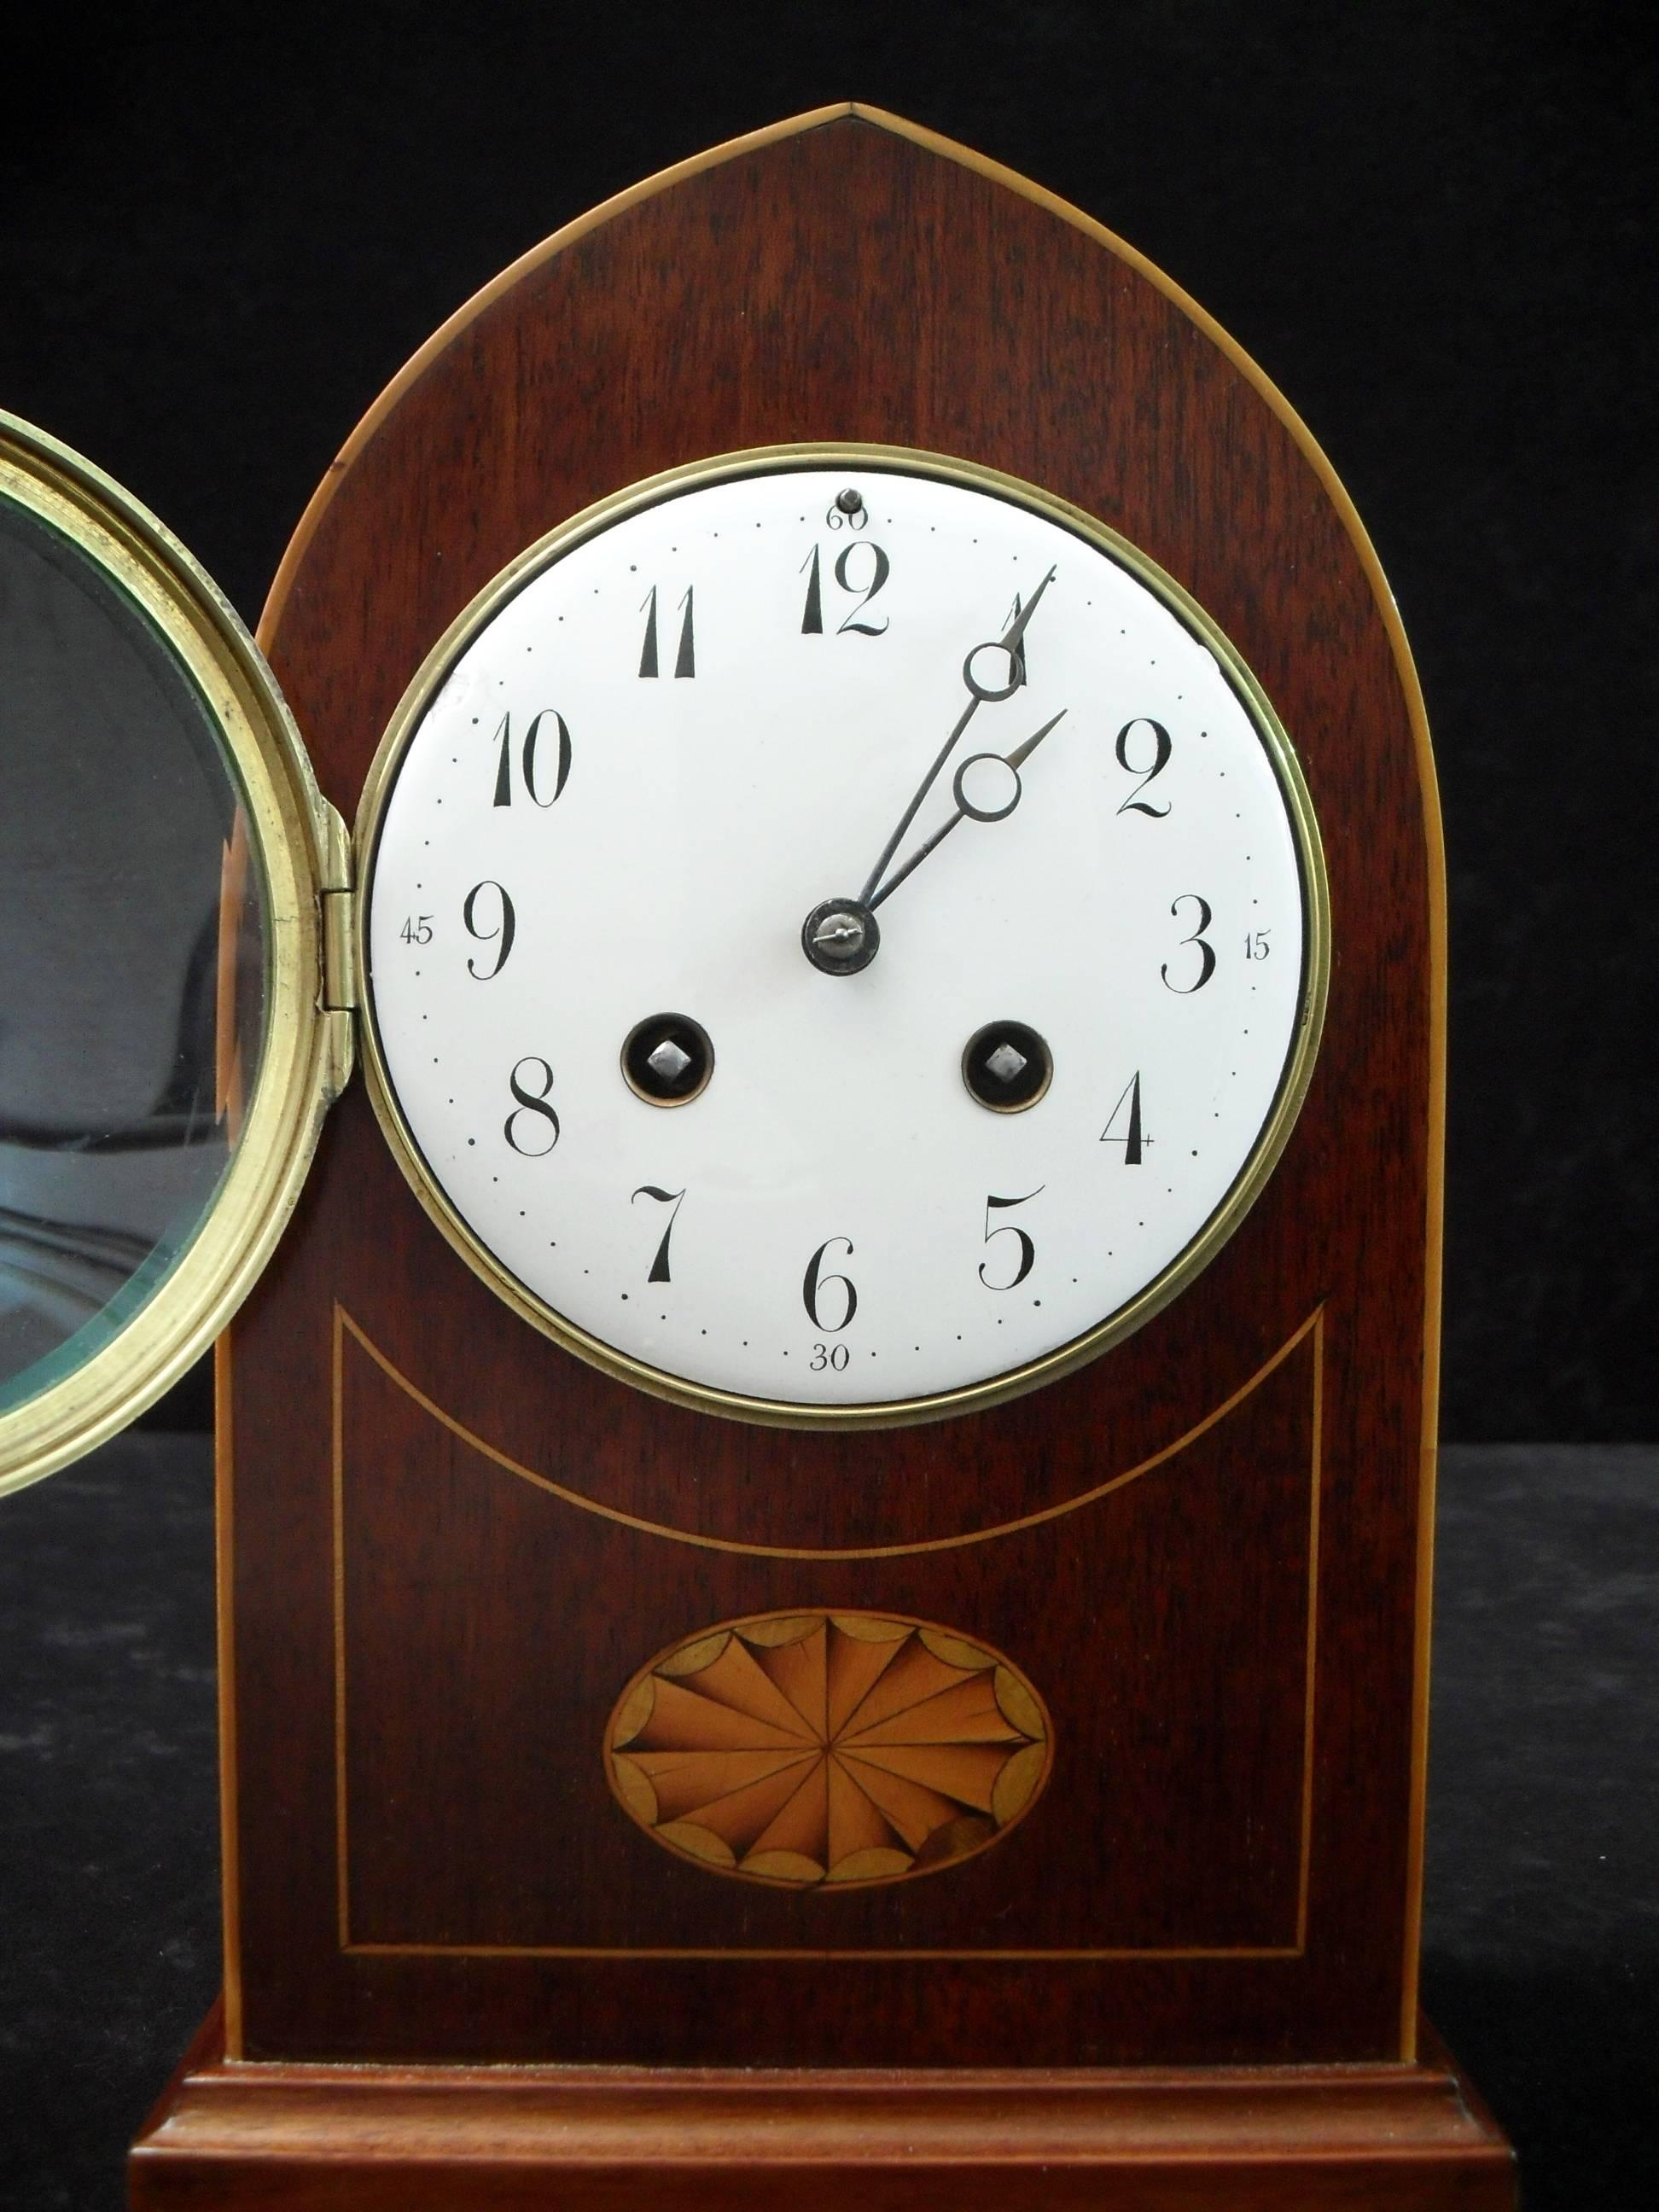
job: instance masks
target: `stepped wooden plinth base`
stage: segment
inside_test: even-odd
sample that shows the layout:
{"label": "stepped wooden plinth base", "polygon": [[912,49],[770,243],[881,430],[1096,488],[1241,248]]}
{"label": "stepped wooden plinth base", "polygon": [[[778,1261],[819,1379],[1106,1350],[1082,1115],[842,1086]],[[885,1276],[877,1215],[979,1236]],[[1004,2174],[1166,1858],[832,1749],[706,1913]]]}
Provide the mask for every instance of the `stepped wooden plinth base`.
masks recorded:
{"label": "stepped wooden plinth base", "polygon": [[1419,2208],[1426,2212],[1510,2212],[1516,2200],[1512,2158],[1504,2137],[1443,2050],[1411,2066],[778,2073],[704,2069],[392,2068],[225,2063],[216,2018],[210,2020],[134,2146],[128,2171],[134,2212],[226,2207],[228,2212],[527,2212],[527,2208],[749,2212],[858,2207],[858,2212],[1358,2212],[1358,2208]]}

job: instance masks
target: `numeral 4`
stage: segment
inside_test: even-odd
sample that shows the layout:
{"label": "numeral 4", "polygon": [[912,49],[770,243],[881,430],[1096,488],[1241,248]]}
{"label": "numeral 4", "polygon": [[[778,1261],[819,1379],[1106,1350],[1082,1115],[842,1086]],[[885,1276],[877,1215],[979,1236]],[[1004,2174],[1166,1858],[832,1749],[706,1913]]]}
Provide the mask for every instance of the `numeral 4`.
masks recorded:
{"label": "numeral 4", "polygon": [[1120,1096],[1098,1141],[1124,1146],[1123,1165],[1142,1164],[1144,1148],[1154,1141],[1143,1127],[1140,1076],[1138,1070]]}

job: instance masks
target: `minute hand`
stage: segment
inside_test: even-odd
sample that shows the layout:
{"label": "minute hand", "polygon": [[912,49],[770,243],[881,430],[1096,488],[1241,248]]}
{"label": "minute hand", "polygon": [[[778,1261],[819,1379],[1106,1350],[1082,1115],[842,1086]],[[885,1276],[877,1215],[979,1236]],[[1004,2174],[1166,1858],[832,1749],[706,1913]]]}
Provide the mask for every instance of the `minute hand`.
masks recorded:
{"label": "minute hand", "polygon": [[993,647],[1008,652],[1012,662],[1023,635],[1056,571],[1052,566],[1002,638],[973,647],[963,661],[963,676],[970,695],[969,702],[884,847],[860,894],[861,902],[871,906],[887,866],[939,775],[982,702],[1009,697],[1018,684],[1018,672],[1004,690],[987,690],[976,684],[971,672],[976,654]]}
{"label": "minute hand", "polygon": [[[879,906],[965,817],[967,811],[961,803],[946,820],[866,902],[872,910]],[[1018,781],[1018,769],[1069,710],[1063,708],[1020,745],[1003,757],[1006,765],[1016,772],[1016,795],[1004,811],[994,818],[1001,819],[1017,805],[1021,791]],[[990,756],[975,756],[975,759],[994,757]],[[958,793],[962,772],[958,771]]]}

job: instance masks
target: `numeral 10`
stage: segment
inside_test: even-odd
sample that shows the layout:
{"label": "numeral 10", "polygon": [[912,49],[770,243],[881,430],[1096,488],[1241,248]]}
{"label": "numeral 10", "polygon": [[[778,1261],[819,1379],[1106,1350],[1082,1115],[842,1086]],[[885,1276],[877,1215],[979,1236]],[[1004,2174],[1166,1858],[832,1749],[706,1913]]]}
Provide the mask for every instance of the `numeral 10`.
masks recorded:
{"label": "numeral 10", "polygon": [[[533,805],[544,810],[551,806],[562,793],[570,772],[572,752],[570,734],[562,714],[544,708],[533,716],[525,732],[519,753],[519,775],[522,789]],[[510,712],[504,714],[492,740],[499,746],[493,802],[494,807],[510,807],[514,795],[512,720]],[[547,788],[550,768],[541,750],[544,733],[550,741],[556,737],[556,757],[550,766],[551,788]],[[552,729],[544,731],[550,715]]]}

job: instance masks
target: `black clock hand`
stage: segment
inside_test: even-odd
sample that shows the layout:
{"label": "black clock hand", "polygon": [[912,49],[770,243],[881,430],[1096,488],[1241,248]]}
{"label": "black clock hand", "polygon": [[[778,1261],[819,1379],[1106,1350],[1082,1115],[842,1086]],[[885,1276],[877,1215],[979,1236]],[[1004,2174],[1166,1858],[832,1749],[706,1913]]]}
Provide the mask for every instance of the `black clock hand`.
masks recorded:
{"label": "black clock hand", "polygon": [[[981,702],[1009,698],[1020,683],[1018,647],[1056,569],[1052,566],[1003,637],[997,641],[987,641],[970,649],[963,664],[963,678],[970,695],[969,702],[886,842],[860,895],[860,902],[871,908],[879,902],[875,891],[893,854],[945,763]],[[1004,689],[988,689],[976,684],[971,672],[976,654],[991,648],[1007,652],[1014,671],[1012,681]]]}
{"label": "black clock hand", "polygon": [[[989,821],[1006,819],[1018,805],[1024,788],[1018,775],[1019,768],[1069,710],[1062,708],[1022,744],[1006,756],[975,755],[963,763],[956,777],[957,810],[866,902],[872,913],[966,817]],[[999,759],[1016,775],[1015,792],[1008,805],[993,813],[977,810],[964,799],[963,783],[966,772],[976,761]]]}

